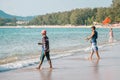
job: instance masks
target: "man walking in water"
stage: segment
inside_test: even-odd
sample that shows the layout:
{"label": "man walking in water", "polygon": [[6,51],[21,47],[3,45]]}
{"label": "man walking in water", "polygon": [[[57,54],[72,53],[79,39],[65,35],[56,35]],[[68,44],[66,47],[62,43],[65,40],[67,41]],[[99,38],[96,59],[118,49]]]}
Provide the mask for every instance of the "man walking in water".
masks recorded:
{"label": "man walking in water", "polygon": [[42,30],[41,32],[42,36],[42,43],[38,43],[38,45],[42,45],[42,51],[40,59],[41,60],[39,66],[38,65],[37,69],[41,69],[41,66],[44,60],[45,56],[46,56],[47,59],[51,69],[52,69],[52,62],[51,61],[49,51],[50,53],[49,46],[49,40],[46,34],[47,34],[46,30]]}
{"label": "man walking in water", "polygon": [[95,51],[97,58],[98,59],[100,59],[99,53],[98,53],[97,40],[98,34],[96,30],[96,28],[97,27],[93,26],[91,27],[92,31],[92,34],[86,39],[89,40],[91,39],[91,46],[92,50],[89,58],[87,59],[92,60],[92,57]]}

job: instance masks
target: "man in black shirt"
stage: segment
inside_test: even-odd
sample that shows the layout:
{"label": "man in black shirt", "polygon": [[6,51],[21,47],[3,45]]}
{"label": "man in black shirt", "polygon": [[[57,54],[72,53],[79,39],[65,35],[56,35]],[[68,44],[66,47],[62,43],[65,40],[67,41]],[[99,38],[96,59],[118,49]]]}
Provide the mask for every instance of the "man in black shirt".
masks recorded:
{"label": "man in black shirt", "polygon": [[42,45],[42,51],[40,59],[41,60],[39,65],[37,69],[40,69],[43,62],[45,55],[47,59],[51,69],[52,67],[52,62],[51,61],[49,51],[50,53],[49,46],[49,40],[46,34],[47,33],[46,30],[42,30],[41,33],[43,37],[42,39],[42,43],[38,43],[38,45]]}
{"label": "man in black shirt", "polygon": [[98,61],[100,58],[98,51],[97,41],[98,35],[98,31],[97,33],[96,28],[97,27],[93,26],[91,27],[92,31],[92,34],[86,39],[89,40],[91,39],[91,45],[92,43],[91,48],[92,50],[90,55],[89,60],[92,60],[92,57],[94,53],[95,52],[97,56]]}

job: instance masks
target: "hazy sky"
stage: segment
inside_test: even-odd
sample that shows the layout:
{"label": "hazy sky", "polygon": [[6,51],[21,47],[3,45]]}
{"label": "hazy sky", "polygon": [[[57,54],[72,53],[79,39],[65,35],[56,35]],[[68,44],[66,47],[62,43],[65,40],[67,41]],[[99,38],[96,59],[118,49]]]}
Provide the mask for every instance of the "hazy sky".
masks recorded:
{"label": "hazy sky", "polygon": [[0,0],[0,10],[6,11],[5,12],[13,15],[24,16],[42,15],[43,14],[55,12],[62,11],[71,10],[77,8],[84,8],[88,7],[92,8],[99,7],[107,7],[111,5],[112,4],[112,0]]}

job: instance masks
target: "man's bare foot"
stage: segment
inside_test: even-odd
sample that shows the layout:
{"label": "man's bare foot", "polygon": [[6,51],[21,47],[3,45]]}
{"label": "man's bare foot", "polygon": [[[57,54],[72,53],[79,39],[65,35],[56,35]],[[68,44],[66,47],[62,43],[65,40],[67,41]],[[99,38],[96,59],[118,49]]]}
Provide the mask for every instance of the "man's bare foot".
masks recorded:
{"label": "man's bare foot", "polygon": [[52,69],[52,66],[49,68]]}
{"label": "man's bare foot", "polygon": [[102,58],[98,57],[97,60],[100,60]]}
{"label": "man's bare foot", "polygon": [[36,67],[36,69],[41,69],[38,67]]}
{"label": "man's bare foot", "polygon": [[53,68],[51,67],[49,69],[51,72]]}
{"label": "man's bare foot", "polygon": [[35,68],[41,70],[43,68],[37,67]]}
{"label": "man's bare foot", "polygon": [[91,61],[93,59],[90,57],[87,59]]}

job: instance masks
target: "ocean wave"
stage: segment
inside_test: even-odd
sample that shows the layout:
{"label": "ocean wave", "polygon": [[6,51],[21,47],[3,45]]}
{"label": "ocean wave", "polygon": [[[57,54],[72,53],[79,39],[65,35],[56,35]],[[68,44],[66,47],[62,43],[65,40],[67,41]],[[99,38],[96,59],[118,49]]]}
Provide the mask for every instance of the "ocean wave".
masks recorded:
{"label": "ocean wave", "polygon": [[[40,63],[38,62],[40,61],[39,58],[36,59],[30,59],[22,61],[18,61],[10,63],[0,65],[0,72],[3,72],[17,69],[30,66]],[[55,54],[51,56],[51,59],[57,59],[63,57],[69,56],[73,54],[73,53],[64,54],[60,53],[62,54]]]}
{"label": "ocean wave", "polygon": [[[34,58],[36,59],[29,59],[22,61],[18,61],[10,63],[2,64],[0,66],[0,72],[3,72],[17,69],[30,66],[40,63],[38,62],[40,61],[39,58]],[[65,51],[62,52],[64,53],[55,54],[51,54],[51,59],[53,59],[51,60],[56,59],[69,56],[73,55],[78,52],[88,52],[92,49],[90,47],[86,47],[84,48],[71,50]],[[107,46],[119,44],[120,43],[116,42],[114,43],[109,43],[101,45],[99,45],[99,48],[102,49],[103,47],[107,47]]]}
{"label": "ocean wave", "polygon": [[39,62],[39,59],[31,59],[29,60],[21,61],[17,61],[12,63],[8,63],[6,64],[0,65],[0,72],[2,72],[12,70],[21,68],[25,67],[36,64]]}

